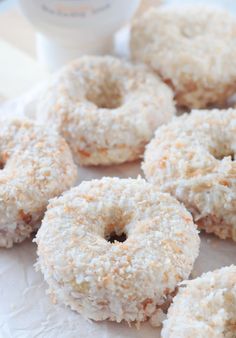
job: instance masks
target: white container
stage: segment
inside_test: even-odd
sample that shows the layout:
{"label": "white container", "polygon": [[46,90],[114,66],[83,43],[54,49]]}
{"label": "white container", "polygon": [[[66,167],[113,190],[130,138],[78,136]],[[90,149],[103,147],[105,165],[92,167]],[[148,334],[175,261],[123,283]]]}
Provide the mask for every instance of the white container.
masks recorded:
{"label": "white container", "polygon": [[140,0],[18,0],[23,12],[35,27],[37,32],[37,52],[39,61],[46,65],[50,70],[54,70],[61,66],[65,63],[83,54],[106,54],[111,52],[113,41],[113,35],[122,25],[128,22],[138,7]]}

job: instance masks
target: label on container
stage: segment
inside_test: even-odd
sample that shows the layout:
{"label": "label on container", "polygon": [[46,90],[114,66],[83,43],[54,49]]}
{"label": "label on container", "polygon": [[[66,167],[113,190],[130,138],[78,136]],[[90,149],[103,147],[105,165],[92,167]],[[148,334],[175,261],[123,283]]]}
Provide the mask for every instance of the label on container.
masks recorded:
{"label": "label on container", "polygon": [[55,1],[38,0],[38,4],[41,10],[53,16],[68,17],[78,17],[83,18],[103,12],[109,9],[111,5],[111,1],[107,0],[75,0],[63,1],[53,0]]}

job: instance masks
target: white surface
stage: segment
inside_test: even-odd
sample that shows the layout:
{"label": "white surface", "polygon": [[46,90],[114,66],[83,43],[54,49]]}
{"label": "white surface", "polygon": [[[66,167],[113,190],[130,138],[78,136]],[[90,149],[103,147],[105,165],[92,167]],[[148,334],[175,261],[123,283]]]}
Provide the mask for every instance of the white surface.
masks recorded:
{"label": "white surface", "polygon": [[42,81],[48,77],[48,73],[34,60],[29,56],[23,52],[15,48],[6,42],[0,39],[0,93],[7,98],[10,98],[21,94],[33,86],[35,86],[38,82]]}

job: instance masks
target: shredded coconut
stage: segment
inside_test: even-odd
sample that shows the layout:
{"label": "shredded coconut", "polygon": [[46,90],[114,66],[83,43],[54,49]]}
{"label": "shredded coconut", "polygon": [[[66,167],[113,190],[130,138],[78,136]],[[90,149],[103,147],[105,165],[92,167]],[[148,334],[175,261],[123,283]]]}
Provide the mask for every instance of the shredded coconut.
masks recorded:
{"label": "shredded coconut", "polygon": [[[36,241],[38,245],[38,267],[42,272],[49,287],[49,292],[53,298],[69,306],[87,318],[98,320],[108,319],[114,321],[141,322],[154,315],[153,323],[158,321],[158,315],[162,320],[162,311],[156,312],[158,308],[163,309],[168,305],[178,282],[188,278],[199,250],[199,236],[191,216],[179,202],[168,194],[160,193],[153,186],[142,179],[104,178],[100,180],[85,181],[78,186],[65,193],[61,197],[51,200],[41,227],[38,232]],[[107,240],[112,232],[119,236],[125,232],[127,239],[121,242],[117,241],[111,242]]]}
{"label": "shredded coconut", "polygon": [[235,315],[236,311],[236,266],[232,266],[222,268],[213,272],[206,273],[197,279],[183,282],[184,286],[180,287],[178,295],[174,299],[173,303],[169,309],[167,319],[164,323],[163,329],[161,335],[162,338],[229,338],[236,338],[236,319]]}
{"label": "shredded coconut", "polygon": [[180,117],[175,118],[168,124],[162,127],[157,130],[154,138],[147,147],[144,157],[143,170],[148,180],[153,183],[162,190],[170,193],[183,203],[192,214],[195,221],[199,227],[204,229],[208,232],[214,233],[223,239],[229,237],[236,240],[236,163],[235,159],[236,149],[236,109],[220,110],[215,109],[213,110],[193,110],[190,115],[186,114]]}
{"label": "shredded coconut", "polygon": [[134,21],[131,30],[131,46],[132,58],[146,63],[164,79],[175,90],[177,105],[193,108],[204,108],[210,105],[222,106],[231,95],[235,92],[236,72],[236,19],[226,11],[218,9],[201,6],[173,7],[152,8],[145,13],[142,17]]}
{"label": "shredded coconut", "polygon": [[73,153],[75,161],[81,165],[105,165],[130,161],[137,159],[143,154],[144,146],[148,143],[157,127],[170,120],[175,111],[172,90],[155,75],[143,65],[134,65],[110,56],[103,57],[87,56],[74,61],[59,72],[45,90],[43,90],[36,103],[36,118],[44,122],[50,123],[67,141]]}
{"label": "shredded coconut", "polygon": [[46,127],[38,125],[25,119],[19,120],[18,119],[8,120],[0,118],[0,129],[0,247],[11,247],[14,242],[20,242],[30,235],[38,226],[41,220],[47,205],[49,199],[59,195],[74,184],[77,176],[77,170],[72,158],[69,148],[64,140],[57,134]]}

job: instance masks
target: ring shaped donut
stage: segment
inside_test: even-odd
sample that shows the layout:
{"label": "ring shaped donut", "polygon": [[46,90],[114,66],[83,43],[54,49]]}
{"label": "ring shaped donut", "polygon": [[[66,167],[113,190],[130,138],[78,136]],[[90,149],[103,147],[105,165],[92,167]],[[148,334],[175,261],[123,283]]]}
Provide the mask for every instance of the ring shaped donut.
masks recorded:
{"label": "ring shaped donut", "polygon": [[57,134],[46,128],[33,123],[25,119],[20,120],[16,119],[10,120],[0,119],[0,227],[0,247],[11,247],[14,242],[20,242],[30,235],[38,226],[41,220],[49,199],[60,194],[74,184],[77,176],[76,166],[74,165],[71,153],[65,141]]}
{"label": "ring shaped donut", "polygon": [[187,208],[192,214],[195,222],[202,229],[210,233],[214,233],[223,239],[229,237],[236,241],[236,163],[235,159],[236,149],[236,109],[220,110],[215,109],[213,110],[206,110],[192,111],[190,115],[186,114],[173,120],[173,121],[157,130],[154,138],[147,147],[144,157],[143,169],[146,177],[149,181],[155,184],[163,190],[172,194],[180,201],[184,203]]}
{"label": "ring shaped donut", "polygon": [[162,338],[229,338],[235,338],[236,326],[236,266],[231,265],[212,272],[205,273],[200,277],[193,280],[183,282],[180,285],[179,291],[172,304],[169,310],[167,319],[164,323],[161,335]]}
{"label": "ring shaped donut", "polygon": [[131,33],[131,50],[133,59],[148,64],[167,83],[172,87],[175,93],[175,98],[179,106],[190,108],[206,108],[209,106],[223,106],[231,95],[235,93],[236,69],[236,61],[235,57],[236,51],[236,20],[229,12],[211,7],[199,6],[188,6],[151,8],[144,15],[133,22]]}
{"label": "ring shaped donut", "polygon": [[180,203],[168,194],[158,193],[154,187],[142,179],[104,178],[100,180],[86,181],[55,199],[51,200],[41,227],[38,232],[36,241],[38,245],[38,266],[41,270],[49,287],[49,292],[54,299],[69,306],[87,318],[97,320],[128,321],[143,321],[156,315],[156,311],[166,307],[175,290],[177,283],[188,277],[192,269],[193,263],[198,255],[199,243],[198,233],[190,215]]}
{"label": "ring shaped donut", "polygon": [[156,128],[170,119],[175,111],[172,90],[155,75],[143,65],[134,65],[110,56],[104,57],[89,56],[80,58],[61,70],[54,78],[50,85],[41,94],[35,105],[37,118],[54,126],[60,134],[64,136],[72,150],[76,163],[82,165],[106,165],[131,161],[139,158],[143,153],[145,144],[149,142]]}

